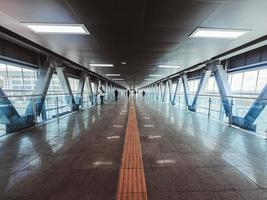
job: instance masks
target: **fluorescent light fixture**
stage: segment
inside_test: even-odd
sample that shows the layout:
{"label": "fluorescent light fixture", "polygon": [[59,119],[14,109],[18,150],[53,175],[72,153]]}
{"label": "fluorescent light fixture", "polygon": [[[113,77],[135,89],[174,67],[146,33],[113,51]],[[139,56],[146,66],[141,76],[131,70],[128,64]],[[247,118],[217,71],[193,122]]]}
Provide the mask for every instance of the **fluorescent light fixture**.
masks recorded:
{"label": "fluorescent light fixture", "polygon": [[121,75],[119,74],[105,74],[105,76],[112,76],[117,77]]}
{"label": "fluorescent light fixture", "polygon": [[123,81],[125,79],[113,79],[111,80],[118,81]]}
{"label": "fluorescent light fixture", "polygon": [[122,61],[121,64],[123,65],[127,64],[126,61]]}
{"label": "fluorescent light fixture", "polygon": [[249,32],[248,30],[240,30],[226,29],[222,29],[204,28],[198,28],[188,37],[195,38],[228,38],[232,39],[237,38]]}
{"label": "fluorescent light fixture", "polygon": [[159,77],[163,75],[156,74],[152,74],[148,76],[153,77]]}
{"label": "fluorescent light fixture", "polygon": [[146,81],[153,81],[155,79],[143,79]]}
{"label": "fluorescent light fixture", "polygon": [[180,68],[180,66],[176,65],[160,65],[157,67],[162,68]]}
{"label": "fluorescent light fixture", "polygon": [[92,64],[88,64],[92,67],[114,67],[114,65],[112,64],[100,64],[90,63]]}
{"label": "fluorescent light fixture", "polygon": [[90,34],[86,28],[83,24],[64,24],[46,23],[20,23],[37,33],[49,33],[54,34],[52,33],[65,34]]}

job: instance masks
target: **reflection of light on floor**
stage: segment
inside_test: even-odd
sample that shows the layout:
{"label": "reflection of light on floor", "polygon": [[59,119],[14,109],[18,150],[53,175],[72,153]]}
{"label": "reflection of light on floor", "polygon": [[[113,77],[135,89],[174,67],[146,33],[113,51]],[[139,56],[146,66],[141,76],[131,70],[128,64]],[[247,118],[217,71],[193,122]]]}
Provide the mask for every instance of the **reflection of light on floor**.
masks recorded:
{"label": "reflection of light on floor", "polygon": [[142,119],[147,120],[151,119],[149,118],[151,117],[142,117]]}
{"label": "reflection of light on floor", "polygon": [[149,139],[155,139],[162,138],[162,136],[148,136]]}
{"label": "reflection of light on floor", "polygon": [[227,154],[223,154],[222,157],[225,161],[226,161],[241,173],[245,176],[249,178],[256,183],[257,183],[257,180],[254,173],[252,168],[250,167],[238,167],[239,163],[238,164],[237,160],[241,160],[239,161],[242,162],[242,160],[237,158],[236,156],[232,156]]}
{"label": "reflection of light on floor", "polygon": [[145,124],[144,127],[148,128],[153,127],[155,126],[151,124]]}
{"label": "reflection of light on floor", "polygon": [[122,128],[124,126],[120,125],[113,125],[114,128]]}
{"label": "reflection of light on floor", "polygon": [[111,136],[107,137],[107,139],[119,139],[121,137],[119,136]]}
{"label": "reflection of light on floor", "polygon": [[9,178],[8,183],[5,189],[5,191],[7,191],[11,189],[17,184],[21,181],[25,180],[30,175],[35,171],[32,170],[28,170],[30,171],[17,171]]}
{"label": "reflection of light on floor", "polygon": [[97,166],[102,165],[111,165],[114,163],[110,161],[95,161],[97,162],[93,162],[93,165]]}
{"label": "reflection of light on floor", "polygon": [[57,144],[52,146],[52,150],[54,153],[58,151],[63,145],[63,143],[59,143]]}
{"label": "reflection of light on floor", "polygon": [[167,163],[165,164],[170,163],[175,163],[176,161],[172,159],[163,159],[161,160],[157,160],[156,163],[161,164]]}

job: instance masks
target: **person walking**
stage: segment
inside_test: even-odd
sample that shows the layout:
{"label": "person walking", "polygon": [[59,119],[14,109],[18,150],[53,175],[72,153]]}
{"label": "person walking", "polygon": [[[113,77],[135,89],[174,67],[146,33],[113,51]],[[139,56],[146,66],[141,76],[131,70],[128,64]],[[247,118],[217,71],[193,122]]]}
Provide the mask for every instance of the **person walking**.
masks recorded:
{"label": "person walking", "polygon": [[101,87],[100,86],[100,91],[99,91],[101,103],[102,106],[104,103],[105,92],[103,88]]}
{"label": "person walking", "polygon": [[115,96],[115,101],[118,101],[118,90],[116,88],[114,92]]}
{"label": "person walking", "polygon": [[127,96],[129,100],[130,95],[130,91],[128,89],[127,92]]}
{"label": "person walking", "polygon": [[145,91],[142,92],[143,97],[145,97]]}

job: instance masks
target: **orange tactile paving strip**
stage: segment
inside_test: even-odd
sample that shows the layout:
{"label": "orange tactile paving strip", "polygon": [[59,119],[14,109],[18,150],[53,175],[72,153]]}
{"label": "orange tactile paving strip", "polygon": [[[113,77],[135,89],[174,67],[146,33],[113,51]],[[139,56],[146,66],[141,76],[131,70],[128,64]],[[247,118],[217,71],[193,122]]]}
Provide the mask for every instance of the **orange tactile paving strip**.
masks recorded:
{"label": "orange tactile paving strip", "polygon": [[126,132],[123,152],[120,170],[119,180],[117,194],[116,200],[147,200],[147,192],[143,164],[141,148],[140,142],[139,133],[134,103],[133,100],[130,104],[128,119]]}

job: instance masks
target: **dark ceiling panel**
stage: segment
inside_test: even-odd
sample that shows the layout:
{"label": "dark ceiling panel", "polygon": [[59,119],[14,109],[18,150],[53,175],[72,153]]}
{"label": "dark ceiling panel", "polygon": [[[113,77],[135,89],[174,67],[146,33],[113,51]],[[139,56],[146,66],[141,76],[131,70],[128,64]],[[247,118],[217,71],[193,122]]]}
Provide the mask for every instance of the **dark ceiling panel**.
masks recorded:
{"label": "dark ceiling panel", "polygon": [[146,13],[144,21],[145,26],[153,27],[170,28],[194,28],[198,26],[202,22],[203,18],[206,18],[221,4],[215,1],[201,1],[173,0],[159,1],[151,0],[147,0],[146,7]]}
{"label": "dark ceiling panel", "polygon": [[[166,76],[177,71],[157,68],[158,64],[174,64],[181,65],[181,70],[209,59],[212,57],[264,35],[267,31],[266,19],[267,15],[266,9],[267,1],[261,0],[257,1],[253,0],[137,0],[14,0],[0,0],[0,25],[20,35],[73,61],[101,74],[110,73],[121,73],[128,84],[134,87],[141,86],[149,74],[156,73]],[[80,23],[85,25],[92,35],[59,35],[37,34],[24,27],[20,22],[44,22],[67,23]],[[198,26],[221,28],[251,29],[250,33],[236,40],[192,39],[187,36]],[[114,63],[114,68],[90,68],[88,63]],[[121,61],[126,61],[127,65],[121,65]]]}

